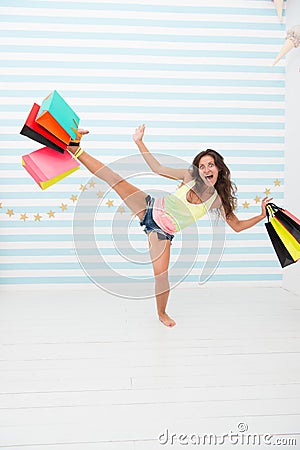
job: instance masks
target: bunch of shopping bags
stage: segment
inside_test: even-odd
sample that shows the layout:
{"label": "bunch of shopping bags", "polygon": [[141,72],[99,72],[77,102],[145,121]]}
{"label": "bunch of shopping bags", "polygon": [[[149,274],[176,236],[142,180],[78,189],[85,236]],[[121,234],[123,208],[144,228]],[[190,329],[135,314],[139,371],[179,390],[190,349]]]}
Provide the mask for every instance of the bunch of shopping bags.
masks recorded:
{"label": "bunch of shopping bags", "polygon": [[32,107],[20,134],[28,137],[45,146],[22,157],[22,165],[42,189],[45,189],[52,185],[79,169],[79,164],[67,150],[71,140],[77,140],[80,135],[78,131],[79,117],[58,92],[55,90],[42,101],[41,106],[35,103]]}
{"label": "bunch of shopping bags", "polygon": [[300,220],[297,218],[287,210],[279,207],[272,203],[268,203],[266,208],[268,221],[265,225],[269,236],[282,268],[285,267],[296,262],[300,259]]}

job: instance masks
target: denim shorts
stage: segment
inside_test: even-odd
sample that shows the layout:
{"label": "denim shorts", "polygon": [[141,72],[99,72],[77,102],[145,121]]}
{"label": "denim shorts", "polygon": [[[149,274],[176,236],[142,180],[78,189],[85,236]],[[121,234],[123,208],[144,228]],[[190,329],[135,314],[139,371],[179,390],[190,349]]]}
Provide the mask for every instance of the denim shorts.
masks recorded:
{"label": "denim shorts", "polygon": [[144,216],[140,223],[141,226],[144,226],[144,232],[148,235],[151,231],[155,231],[157,233],[158,239],[163,240],[167,240],[167,239],[171,241],[174,237],[174,235],[172,235],[162,230],[156,223],[153,218],[153,206],[155,199],[148,195],[146,198],[146,211]]}

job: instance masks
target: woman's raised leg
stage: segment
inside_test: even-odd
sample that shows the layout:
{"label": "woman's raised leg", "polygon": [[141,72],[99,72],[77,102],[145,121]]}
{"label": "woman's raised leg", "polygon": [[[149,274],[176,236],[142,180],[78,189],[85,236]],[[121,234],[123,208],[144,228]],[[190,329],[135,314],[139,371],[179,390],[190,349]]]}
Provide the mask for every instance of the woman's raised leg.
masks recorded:
{"label": "woman's raised leg", "polygon": [[170,291],[168,276],[168,270],[170,258],[170,247],[171,243],[170,240],[162,240],[158,239],[157,233],[154,231],[149,233],[148,237],[150,254],[155,278],[155,291],[158,317],[163,324],[169,327],[172,327],[176,325],[175,321],[169,317],[166,312],[166,308]]}
{"label": "woman's raised leg", "polygon": [[[115,190],[125,203],[140,220],[143,218],[146,208],[146,198],[147,194],[141,190],[125,180],[118,174],[98,160],[84,151],[78,158],[81,163],[92,173],[106,182]],[[68,149],[71,153],[75,153],[77,149],[76,147],[69,146]]]}

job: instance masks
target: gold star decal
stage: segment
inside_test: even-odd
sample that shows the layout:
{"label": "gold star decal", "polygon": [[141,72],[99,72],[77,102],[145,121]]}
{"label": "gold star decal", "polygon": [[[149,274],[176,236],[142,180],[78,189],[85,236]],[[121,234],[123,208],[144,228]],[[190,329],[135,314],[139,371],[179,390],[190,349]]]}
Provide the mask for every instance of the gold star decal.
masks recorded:
{"label": "gold star decal", "polygon": [[102,198],[104,194],[102,191],[98,191],[97,193],[97,197],[100,198]]}
{"label": "gold star decal", "polygon": [[79,189],[83,191],[87,190],[86,185],[82,184],[81,184]]}
{"label": "gold star decal", "polygon": [[62,210],[63,211],[65,211],[67,209],[67,205],[62,203],[60,207]]}
{"label": "gold star decal", "polygon": [[0,202],[0,208],[2,208],[2,202]]}
{"label": "gold star decal", "polygon": [[274,185],[276,186],[280,186],[281,184],[280,180],[276,179],[275,181],[274,179]]}
{"label": "gold star decal", "polygon": [[125,208],[121,206],[120,206],[117,211],[117,212],[121,213],[121,214],[125,212]]}
{"label": "gold star decal", "polygon": [[94,181],[91,181],[88,183],[91,188],[94,188],[96,184]]}
{"label": "gold star decal", "polygon": [[35,215],[34,214],[35,221],[40,221],[42,217],[42,216],[39,215],[39,213]]}
{"label": "gold star decal", "polygon": [[244,209],[245,208],[249,208],[249,204],[250,205],[246,200],[243,204]]}
{"label": "gold star decal", "polygon": [[55,213],[51,210],[47,213],[49,217],[50,218],[54,218]]}
{"label": "gold star decal", "polygon": [[72,199],[73,203],[76,201],[77,201],[77,196],[76,195],[72,195],[70,199],[71,201]]}
{"label": "gold star decal", "polygon": [[14,213],[12,209],[8,209],[6,213],[10,218],[12,215],[14,215]]}
{"label": "gold star decal", "polygon": [[106,203],[107,206],[109,207],[113,206],[113,200],[108,200]]}
{"label": "gold star decal", "polygon": [[266,188],[265,191],[265,193],[267,196],[270,195],[271,191],[270,189]]}
{"label": "gold star decal", "polygon": [[20,215],[20,220],[23,220],[25,222],[26,219],[28,219],[28,215],[27,217],[26,213]]}
{"label": "gold star decal", "polygon": [[261,197],[256,196],[254,200],[255,200],[256,203],[259,203],[261,199],[259,198]]}

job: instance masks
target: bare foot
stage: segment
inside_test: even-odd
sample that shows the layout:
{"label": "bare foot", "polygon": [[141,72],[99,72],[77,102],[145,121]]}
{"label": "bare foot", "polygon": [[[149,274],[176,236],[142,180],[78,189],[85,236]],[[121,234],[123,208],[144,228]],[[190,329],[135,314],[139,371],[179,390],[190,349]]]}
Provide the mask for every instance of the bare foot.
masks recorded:
{"label": "bare foot", "polygon": [[174,327],[176,324],[176,322],[172,319],[165,313],[160,315],[159,314],[159,319],[165,326],[170,327]]}

